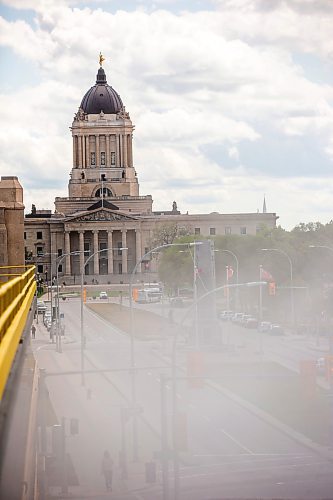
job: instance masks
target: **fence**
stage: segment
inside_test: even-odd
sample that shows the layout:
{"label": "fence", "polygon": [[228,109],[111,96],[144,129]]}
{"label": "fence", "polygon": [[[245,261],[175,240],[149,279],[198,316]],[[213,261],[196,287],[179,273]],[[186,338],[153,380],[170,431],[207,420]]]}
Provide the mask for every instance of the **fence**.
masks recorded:
{"label": "fence", "polygon": [[35,266],[9,266],[0,268],[0,400],[1,400],[12,365],[26,322],[27,316],[36,291]]}

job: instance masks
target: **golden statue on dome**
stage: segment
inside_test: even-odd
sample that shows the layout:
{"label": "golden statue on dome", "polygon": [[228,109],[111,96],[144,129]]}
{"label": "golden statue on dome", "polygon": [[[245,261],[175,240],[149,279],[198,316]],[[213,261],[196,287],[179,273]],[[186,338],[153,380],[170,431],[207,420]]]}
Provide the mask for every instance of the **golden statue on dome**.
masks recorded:
{"label": "golden statue on dome", "polygon": [[104,60],[105,62],[105,59],[102,54],[100,51],[99,58],[99,63],[102,68],[102,64]]}

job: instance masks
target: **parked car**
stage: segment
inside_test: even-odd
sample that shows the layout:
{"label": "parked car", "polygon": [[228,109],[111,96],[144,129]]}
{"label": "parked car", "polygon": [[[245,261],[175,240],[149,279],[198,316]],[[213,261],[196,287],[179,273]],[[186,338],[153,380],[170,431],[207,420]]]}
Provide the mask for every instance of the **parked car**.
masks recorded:
{"label": "parked car", "polygon": [[252,318],[252,316],[248,314],[243,314],[243,316],[238,319],[240,320],[237,320],[237,322],[245,326],[248,319]]}
{"label": "parked car", "polygon": [[47,310],[45,309],[47,309],[45,304],[44,301],[38,299],[37,302],[37,312],[38,314],[43,313]]}
{"label": "parked car", "polygon": [[234,314],[233,311],[224,310],[219,313],[219,318],[222,320],[230,320]]}
{"label": "parked car", "polygon": [[234,314],[231,319],[233,323],[234,322],[240,322],[242,319],[244,315],[244,313],[243,313],[238,312]]}
{"label": "parked car", "polygon": [[272,323],[267,321],[263,321],[258,324],[258,331],[261,332],[269,332],[271,328],[272,324]]}
{"label": "parked car", "polygon": [[108,299],[108,295],[107,292],[103,291],[101,291],[99,295],[99,299],[106,300],[104,299]]}
{"label": "parked car", "polygon": [[258,327],[258,320],[256,318],[252,317],[248,318],[244,324],[245,327],[248,328],[253,329]]}
{"label": "parked car", "polygon": [[321,374],[325,374],[326,370],[326,361],[324,357],[321,357],[316,360],[316,369],[317,373]]}
{"label": "parked car", "polygon": [[51,311],[47,310],[46,310],[43,317],[43,321],[46,327],[46,323],[49,321],[51,321]]}
{"label": "parked car", "polygon": [[272,335],[284,335],[284,331],[282,327],[283,326],[281,326],[277,324],[272,324],[270,328],[269,333]]}

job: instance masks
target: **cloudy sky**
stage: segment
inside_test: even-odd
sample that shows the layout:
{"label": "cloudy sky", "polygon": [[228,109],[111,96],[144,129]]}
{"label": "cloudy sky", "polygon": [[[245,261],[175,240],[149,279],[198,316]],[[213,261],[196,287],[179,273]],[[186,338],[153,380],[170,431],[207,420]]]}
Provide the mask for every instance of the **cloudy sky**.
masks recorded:
{"label": "cloudy sky", "polygon": [[136,126],[134,144],[135,165],[140,183],[140,194],[153,194],[154,210],[169,209],[175,199],[181,212],[204,213],[215,211],[225,213],[261,211],[265,193],[268,212],[277,212],[281,226],[289,230],[299,222],[320,221],[324,223],[333,218],[333,0],[90,0],[0,0],[0,40],[1,62],[0,105],[0,175],[17,175],[24,187],[27,212],[34,202],[38,208],[53,208],[54,196],[65,196],[72,162],[72,145],[69,127],[85,92],[95,83],[99,51],[105,55],[105,69],[108,81],[119,93]]}

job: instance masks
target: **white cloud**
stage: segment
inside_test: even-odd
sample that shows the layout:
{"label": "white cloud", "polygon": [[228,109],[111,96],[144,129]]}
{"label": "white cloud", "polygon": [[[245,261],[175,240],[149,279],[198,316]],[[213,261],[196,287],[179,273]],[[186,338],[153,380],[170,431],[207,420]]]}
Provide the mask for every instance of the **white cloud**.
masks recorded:
{"label": "white cloud", "polygon": [[[0,18],[0,44],[11,49],[40,70],[40,84],[30,88],[24,86],[0,97],[1,120],[7,125],[0,135],[1,158],[0,173],[15,172],[29,186],[27,195],[32,197],[45,178],[44,191],[57,181],[60,191],[52,190],[45,201],[51,204],[54,193],[64,194],[71,165],[71,138],[68,127],[84,93],[94,82],[100,49],[104,54],[108,82],[119,92],[136,126],[134,152],[142,192],[153,195],[157,209],[168,207],[173,198],[187,204],[190,196],[193,201],[185,210],[202,211],[254,211],[261,205],[264,191],[269,193],[272,182],[267,176],[249,171],[245,157],[241,157],[242,164],[230,173],[202,153],[202,146],[223,144],[230,159],[239,161],[241,143],[245,141],[260,142],[266,140],[262,132],[271,127],[292,138],[318,137],[323,151],[329,159],[333,157],[333,85],[311,82],[304,68],[295,62],[294,51],[306,51],[331,61],[333,46],[331,34],[332,12],[322,0],[316,10],[314,2],[307,0],[307,12],[301,11],[299,0],[275,2],[275,8],[269,9],[263,0],[235,0],[216,2],[219,11],[173,14],[162,9],[149,14],[143,10],[111,14],[93,6],[80,9],[80,1],[9,0],[7,5],[36,11],[36,26],[21,21],[9,22]],[[289,183],[285,189],[280,173],[276,171],[270,204],[276,212],[289,214],[285,220],[299,221],[298,205],[291,203],[292,195],[297,195],[301,212],[310,190],[296,178],[292,184],[298,186],[295,192]],[[307,204],[315,213],[331,191],[330,182],[320,181],[321,195],[312,197],[314,204]],[[283,189],[284,199],[277,193]],[[320,187],[310,183],[315,191]]]}

